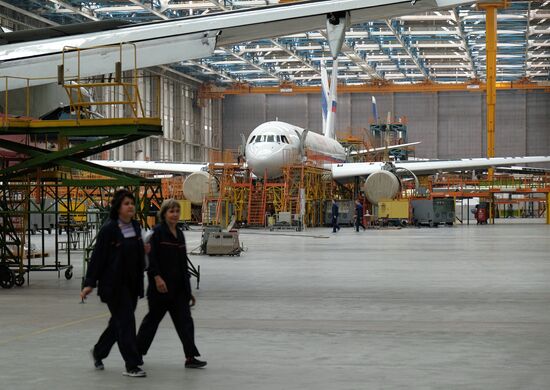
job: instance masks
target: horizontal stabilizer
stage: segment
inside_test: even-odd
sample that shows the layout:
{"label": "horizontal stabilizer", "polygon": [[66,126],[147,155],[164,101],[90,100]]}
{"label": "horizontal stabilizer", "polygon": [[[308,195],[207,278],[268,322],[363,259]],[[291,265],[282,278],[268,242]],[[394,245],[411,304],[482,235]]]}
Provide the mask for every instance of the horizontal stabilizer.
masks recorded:
{"label": "horizontal stabilizer", "polygon": [[350,152],[350,155],[358,155],[374,153],[383,151],[387,150],[400,149],[410,147],[422,143],[418,141],[416,142],[401,144],[391,145],[384,147],[380,147],[355,151]]}

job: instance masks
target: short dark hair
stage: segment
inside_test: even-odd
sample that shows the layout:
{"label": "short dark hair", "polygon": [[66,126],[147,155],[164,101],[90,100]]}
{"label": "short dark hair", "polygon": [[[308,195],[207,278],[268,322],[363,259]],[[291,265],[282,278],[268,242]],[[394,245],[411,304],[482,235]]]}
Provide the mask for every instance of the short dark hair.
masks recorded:
{"label": "short dark hair", "polygon": [[131,199],[135,203],[135,198],[133,194],[126,188],[117,190],[113,196],[111,203],[110,218],[117,221],[120,208],[124,199],[127,198]]}

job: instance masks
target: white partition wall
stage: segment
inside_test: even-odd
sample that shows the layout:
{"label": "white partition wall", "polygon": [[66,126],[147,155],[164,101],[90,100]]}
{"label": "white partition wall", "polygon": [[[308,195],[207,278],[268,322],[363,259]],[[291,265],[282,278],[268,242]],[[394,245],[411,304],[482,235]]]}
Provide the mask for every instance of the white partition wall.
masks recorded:
{"label": "white partition wall", "polygon": [[[475,92],[441,92],[437,93],[391,93],[375,95],[377,101],[380,120],[385,123],[388,110],[396,117],[408,117],[408,141],[422,141],[416,148],[416,157],[445,159],[471,157],[484,157],[486,152],[485,107],[485,95]],[[497,92],[496,151],[498,156],[545,155],[550,154],[550,94],[539,91],[510,90]],[[267,120],[278,119],[319,132],[321,128],[320,99],[318,95],[258,95],[226,96],[223,102],[223,147],[233,149],[239,144],[239,132],[247,135],[259,124]],[[338,101],[337,131],[346,131],[367,128],[372,120],[371,94],[341,94]]]}

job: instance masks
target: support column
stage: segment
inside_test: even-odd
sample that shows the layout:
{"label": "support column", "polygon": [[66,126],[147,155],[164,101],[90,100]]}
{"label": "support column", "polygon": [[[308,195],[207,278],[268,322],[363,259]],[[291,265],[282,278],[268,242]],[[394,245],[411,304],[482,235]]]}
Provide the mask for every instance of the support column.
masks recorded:
{"label": "support column", "polygon": [[[494,157],[495,143],[496,89],[496,63],[497,41],[497,9],[502,8],[506,6],[506,2],[494,3],[482,4],[478,7],[485,10],[486,14],[486,102],[487,107],[486,111],[487,141],[487,157],[490,158]],[[489,179],[492,180],[494,172],[493,167],[488,169]]]}
{"label": "support column", "polygon": [[[496,67],[497,33],[497,23],[496,18],[497,10],[495,6],[486,8],[486,72],[487,86],[486,93],[487,115],[486,119],[487,133],[487,157],[489,158],[494,157],[495,142],[494,138],[496,113]],[[493,178],[494,169],[490,167],[489,172],[489,179]]]}

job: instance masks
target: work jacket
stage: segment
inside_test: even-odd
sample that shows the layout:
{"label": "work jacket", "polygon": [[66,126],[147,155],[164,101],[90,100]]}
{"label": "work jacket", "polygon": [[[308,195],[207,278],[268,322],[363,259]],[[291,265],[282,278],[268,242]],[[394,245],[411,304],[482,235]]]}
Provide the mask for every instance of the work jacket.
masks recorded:
{"label": "work jacket", "polygon": [[335,203],[333,203],[332,206],[332,218],[335,219],[338,217],[339,213],[339,208],[337,204]]}
{"label": "work jacket", "polygon": [[[124,262],[122,250],[124,237],[118,225],[118,221],[111,219],[99,231],[96,242],[88,267],[84,283],[85,287],[97,287],[97,293],[103,302],[107,302],[116,298],[117,293],[127,276],[126,272],[136,272],[136,290],[134,291],[140,298],[144,296],[144,292],[143,273],[145,269],[145,253],[143,243],[141,236],[141,229],[138,222],[133,220],[131,222],[136,233],[137,247],[137,257],[134,261],[128,262]],[[123,269],[128,263],[136,265],[131,269]]]}
{"label": "work jacket", "polygon": [[[162,223],[153,228],[153,233],[150,240],[151,250],[149,254],[149,264],[147,272],[149,278],[148,297],[155,296],[156,298],[160,294],[167,297],[171,297],[178,293],[184,293],[187,297],[191,297],[190,276],[188,269],[188,260],[185,239],[183,233],[180,229],[176,229],[177,236],[174,236],[166,223]],[[158,292],[154,278],[159,274],[165,282],[168,290],[167,295]]]}

